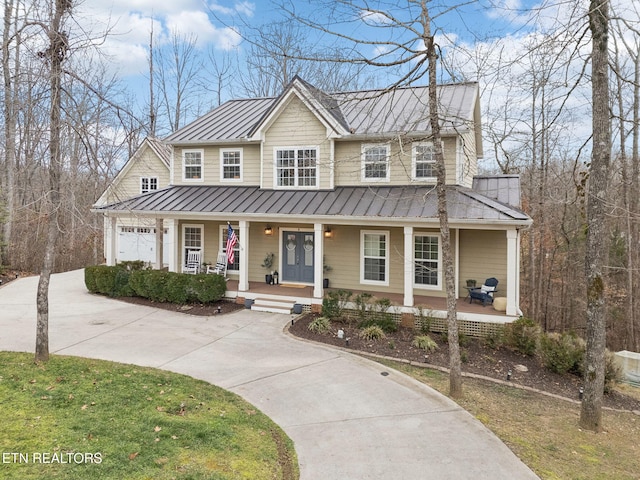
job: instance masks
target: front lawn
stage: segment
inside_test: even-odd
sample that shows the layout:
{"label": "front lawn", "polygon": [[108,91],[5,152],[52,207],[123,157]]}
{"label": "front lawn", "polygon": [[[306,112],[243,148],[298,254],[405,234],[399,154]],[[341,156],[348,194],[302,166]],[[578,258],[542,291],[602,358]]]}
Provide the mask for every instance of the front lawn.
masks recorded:
{"label": "front lawn", "polygon": [[2,415],[0,442],[0,478],[20,480],[50,478],[75,479],[229,479],[234,478],[269,479],[297,479],[299,475],[296,456],[291,440],[266,416],[236,395],[201,381],[186,376],[130,365],[78,358],[53,356],[47,364],[35,365],[32,354],[0,352],[0,403]]}

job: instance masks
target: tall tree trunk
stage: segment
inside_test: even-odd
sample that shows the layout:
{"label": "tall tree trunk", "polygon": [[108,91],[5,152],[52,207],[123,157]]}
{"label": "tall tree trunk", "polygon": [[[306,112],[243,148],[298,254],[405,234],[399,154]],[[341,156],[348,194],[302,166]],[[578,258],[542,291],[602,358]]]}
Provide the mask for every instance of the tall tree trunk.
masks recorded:
{"label": "tall tree trunk", "polygon": [[462,380],[456,305],[455,284],[455,273],[453,264],[452,251],[448,218],[446,191],[446,172],[440,130],[438,107],[436,66],[438,59],[434,38],[431,34],[429,13],[426,4],[426,0],[422,0],[424,39],[427,54],[429,75],[429,115],[437,167],[437,182],[438,212],[442,245],[443,262],[446,294],[447,294],[447,321],[450,362],[450,395],[453,399],[462,397]]}
{"label": "tall tree trunk", "polygon": [[595,431],[602,431],[602,405],[604,386],[606,336],[606,324],[605,281],[603,271],[607,257],[608,234],[605,211],[609,193],[607,189],[610,170],[611,143],[608,72],[609,67],[608,56],[609,0],[591,0],[589,11],[589,21],[592,38],[592,111],[593,147],[588,189],[587,206],[586,271],[587,275],[587,344],[585,359],[585,390],[581,407],[580,424],[583,428]]}
{"label": "tall tree trunk", "polygon": [[68,47],[68,40],[65,33],[61,31],[63,17],[71,8],[71,0],[55,0],[55,9],[53,13],[52,21],[48,31],[49,47],[44,57],[49,62],[50,72],[50,88],[51,92],[49,154],[50,158],[49,173],[48,211],[47,222],[47,239],[43,264],[37,290],[37,323],[35,357],[35,361],[47,361],[49,357],[49,341],[48,337],[49,315],[49,289],[50,277],[54,269],[56,248],[59,234],[58,222],[60,207],[60,192],[62,165],[60,142],[61,138],[61,95],[62,63],[65,58]]}

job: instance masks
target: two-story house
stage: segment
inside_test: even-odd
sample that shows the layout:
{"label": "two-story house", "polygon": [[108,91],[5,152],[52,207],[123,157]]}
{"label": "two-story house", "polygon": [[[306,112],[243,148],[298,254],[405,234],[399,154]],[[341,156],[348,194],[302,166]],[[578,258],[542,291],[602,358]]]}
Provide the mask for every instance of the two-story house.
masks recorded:
{"label": "two-story house", "polygon": [[[163,140],[164,148],[155,140],[145,142],[115,181],[111,192],[126,184],[130,198],[121,193],[117,199],[107,190],[94,209],[105,215],[105,254],[108,265],[136,256],[179,272],[189,250],[200,250],[204,262],[214,263],[219,252],[224,252],[229,223],[238,237],[234,263],[228,266],[228,296],[239,298],[282,299],[318,308],[326,291],[322,279],[329,278],[331,288],[370,292],[393,300],[399,311],[412,312],[416,305],[444,304],[445,295],[435,182],[435,162],[428,115],[428,87],[325,93],[297,77],[275,98],[257,98],[228,101]],[[477,177],[477,159],[482,156],[479,94],[476,82],[438,86],[442,141],[447,171],[447,197],[458,297],[467,296],[465,279],[476,279],[480,285],[488,276],[499,279],[498,295],[506,298],[506,310],[499,321],[507,321],[519,314],[519,258],[521,229],[530,227],[531,219],[519,209],[519,180],[517,176]],[[273,271],[279,272],[279,285],[266,285],[263,261],[268,253],[274,253]],[[474,311],[461,312],[461,318],[480,319],[498,315],[492,308],[478,305]],[[141,253],[140,244],[150,247]],[[151,169],[138,166],[145,162]]]}

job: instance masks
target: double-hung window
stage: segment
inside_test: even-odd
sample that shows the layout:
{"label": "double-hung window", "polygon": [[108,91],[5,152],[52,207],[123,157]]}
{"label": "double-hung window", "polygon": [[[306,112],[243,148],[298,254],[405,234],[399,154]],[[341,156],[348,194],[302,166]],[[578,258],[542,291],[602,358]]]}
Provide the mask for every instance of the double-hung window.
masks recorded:
{"label": "double-hung window", "polygon": [[427,288],[433,288],[440,287],[441,283],[441,254],[439,237],[436,235],[414,235],[414,257],[415,275],[414,277],[416,286],[421,286]]}
{"label": "double-hung window", "polygon": [[186,263],[188,256],[188,252],[196,250],[202,252],[204,243],[203,234],[204,226],[200,224],[184,224],[182,227],[183,258],[183,262]]}
{"label": "double-hung window", "polygon": [[366,144],[362,146],[362,181],[389,181],[390,177],[390,146],[387,144]]}
{"label": "double-hung window", "polygon": [[284,148],[275,150],[276,168],[276,187],[316,187],[318,183],[318,173],[317,169],[318,157],[318,149],[305,147],[303,148]]}
{"label": "double-hung window", "polygon": [[158,177],[140,177],[140,193],[142,194],[157,190],[158,188]]}
{"label": "double-hung window", "polygon": [[361,231],[361,283],[374,284],[389,285],[389,231]]}
{"label": "double-hung window", "polygon": [[221,149],[220,152],[221,178],[222,181],[242,181],[242,167],[243,153],[242,149]]}
{"label": "double-hung window", "polygon": [[412,148],[412,162],[413,178],[416,180],[424,180],[435,181],[437,178],[437,167],[434,146],[432,142],[415,143]]}
{"label": "double-hung window", "polygon": [[183,150],[182,158],[183,160],[183,180],[188,181],[203,181],[203,158],[204,154],[203,150]]}
{"label": "double-hung window", "polygon": [[[233,248],[234,254],[234,263],[227,263],[227,272],[239,272],[240,268],[241,256],[240,244],[241,242],[239,226],[235,225],[231,225],[234,231],[238,237],[238,240]],[[226,254],[227,250],[228,226],[226,225],[221,225],[220,228],[221,233],[220,236],[221,244],[218,250]]]}

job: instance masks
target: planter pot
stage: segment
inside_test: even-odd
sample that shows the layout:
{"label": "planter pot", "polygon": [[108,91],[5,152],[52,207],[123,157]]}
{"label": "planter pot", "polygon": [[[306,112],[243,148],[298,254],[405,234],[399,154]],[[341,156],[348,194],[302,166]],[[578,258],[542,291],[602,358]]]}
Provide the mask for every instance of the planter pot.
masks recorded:
{"label": "planter pot", "polygon": [[301,314],[302,312],[302,304],[295,303],[293,307],[293,313],[296,314]]}
{"label": "planter pot", "polygon": [[251,299],[247,298],[246,300],[245,298],[244,304],[246,309],[251,309],[252,306],[254,302],[254,299]]}
{"label": "planter pot", "polygon": [[329,280],[330,279],[327,278],[323,279],[323,288],[329,288]]}
{"label": "planter pot", "polygon": [[271,274],[266,274],[265,277],[265,283],[268,284],[273,284],[273,275]]}

